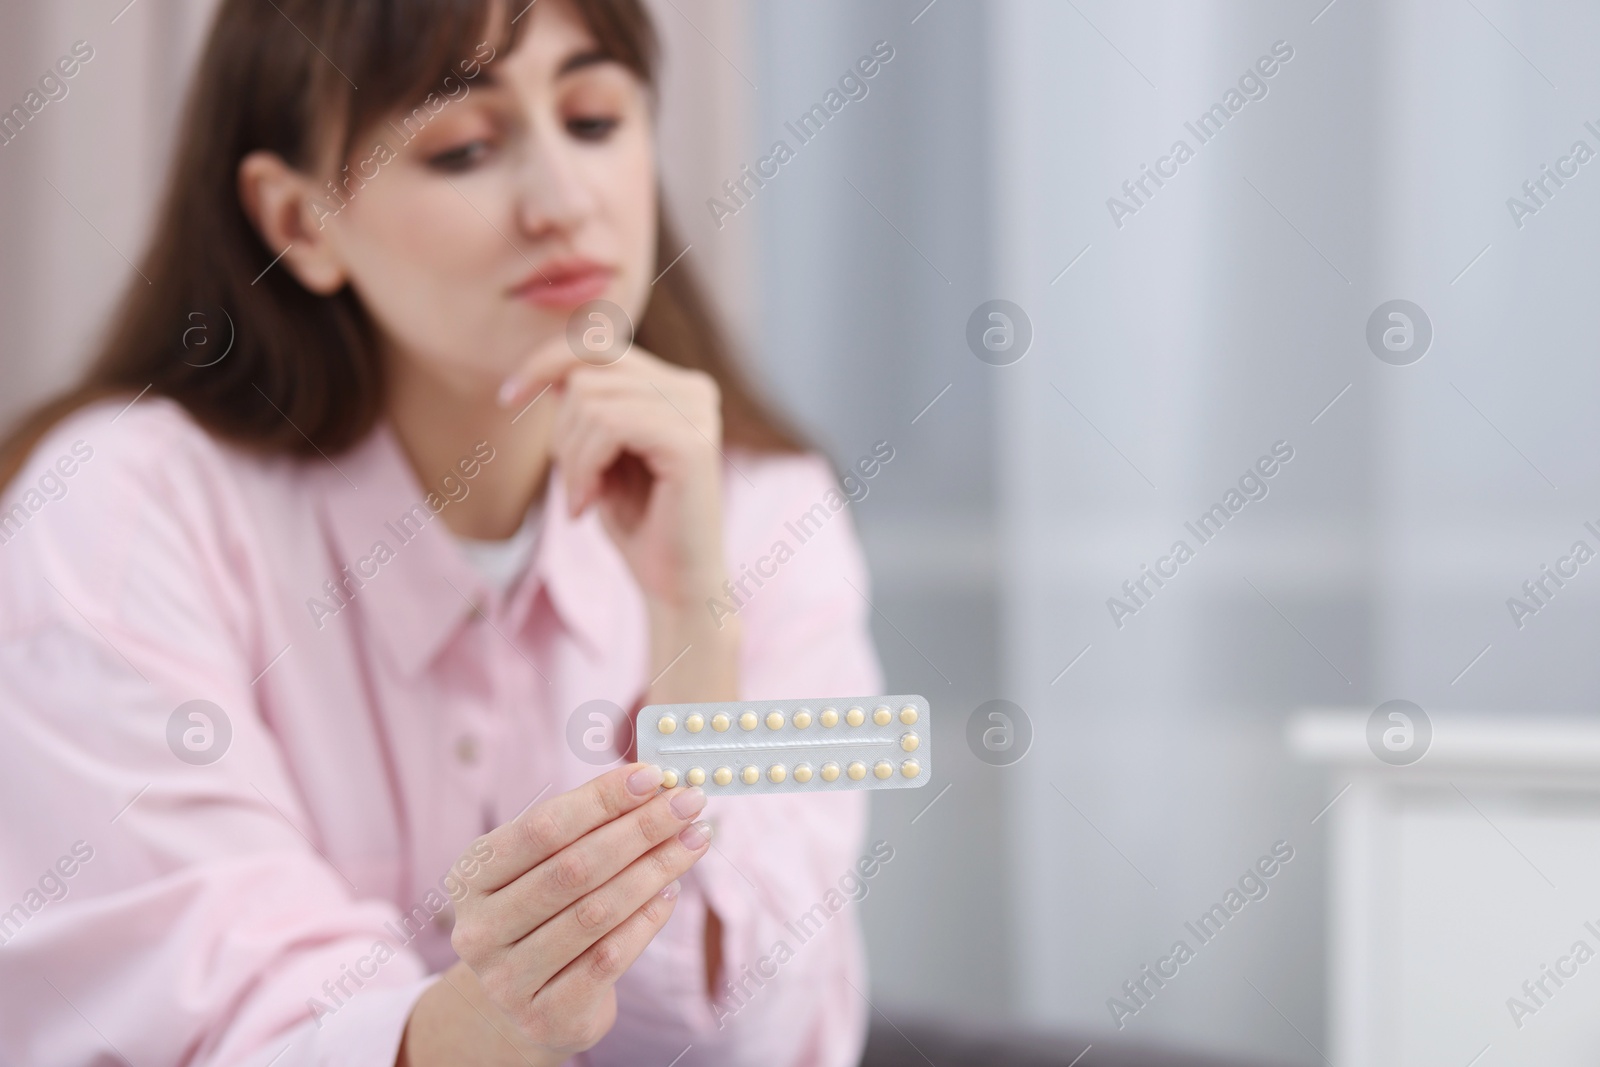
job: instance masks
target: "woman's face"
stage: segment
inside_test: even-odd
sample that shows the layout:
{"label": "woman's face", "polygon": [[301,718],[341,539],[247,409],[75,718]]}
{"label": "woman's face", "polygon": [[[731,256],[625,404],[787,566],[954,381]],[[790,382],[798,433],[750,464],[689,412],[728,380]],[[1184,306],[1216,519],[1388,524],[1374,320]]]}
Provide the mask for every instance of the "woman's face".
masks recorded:
{"label": "woman's face", "polygon": [[531,20],[515,50],[480,68],[493,50],[487,45],[460,60],[430,98],[360,138],[346,173],[362,176],[318,217],[329,237],[329,249],[380,331],[389,358],[409,370],[465,389],[492,389],[538,345],[565,331],[569,314],[583,302],[601,297],[620,305],[636,322],[647,299],[656,249],[656,170],[648,91],[629,69],[598,54],[594,40],[565,0],[542,0],[521,16]]}

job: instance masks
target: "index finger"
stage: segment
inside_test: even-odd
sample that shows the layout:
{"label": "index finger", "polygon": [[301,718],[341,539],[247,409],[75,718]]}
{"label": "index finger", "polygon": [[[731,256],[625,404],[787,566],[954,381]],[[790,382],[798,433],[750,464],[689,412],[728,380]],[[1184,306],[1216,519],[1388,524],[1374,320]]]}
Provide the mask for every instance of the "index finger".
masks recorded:
{"label": "index finger", "polygon": [[[642,805],[658,792],[663,777],[659,765],[638,762],[607,772],[578,787],[535,804],[480,839],[488,845],[489,858],[481,863],[477,873],[467,881],[473,891],[483,894],[495,892],[593,830]],[[474,845],[474,851],[480,855],[483,850]]]}
{"label": "index finger", "polygon": [[562,334],[549,340],[503,382],[498,395],[500,406],[512,407],[535,395],[539,391],[562,380],[579,366],[606,367],[615,365],[633,349],[634,327],[625,310],[604,300],[577,308]]}
{"label": "index finger", "polygon": [[552,339],[537,349],[532,356],[504,380],[496,397],[500,406],[509,408],[520,405],[544,388],[560,382],[572,371],[586,364],[571,349],[564,334]]}

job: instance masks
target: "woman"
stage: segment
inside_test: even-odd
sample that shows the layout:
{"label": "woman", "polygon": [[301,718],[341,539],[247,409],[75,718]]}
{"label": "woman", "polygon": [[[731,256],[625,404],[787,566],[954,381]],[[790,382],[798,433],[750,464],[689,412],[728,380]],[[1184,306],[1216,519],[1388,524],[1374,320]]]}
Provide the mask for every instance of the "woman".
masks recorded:
{"label": "woman", "polygon": [[735,373],[660,212],[652,126],[654,37],[638,0],[548,0],[516,10],[487,0],[224,0],[199,70],[155,240],[84,383],[23,423],[0,456],[0,761],[0,1061],[33,1064],[853,1064],[866,1026],[859,926],[847,908],[801,946],[786,930],[856,864],[865,826],[862,794],[730,798],[711,812],[698,788],[661,789],[660,770],[635,763],[594,775],[626,754],[630,713],[644,703],[873,693],[882,683],[865,625],[863,564],[847,517],[835,517],[759,585],[725,583],[783,536],[782,524],[833,493],[830,471],[769,414]]}

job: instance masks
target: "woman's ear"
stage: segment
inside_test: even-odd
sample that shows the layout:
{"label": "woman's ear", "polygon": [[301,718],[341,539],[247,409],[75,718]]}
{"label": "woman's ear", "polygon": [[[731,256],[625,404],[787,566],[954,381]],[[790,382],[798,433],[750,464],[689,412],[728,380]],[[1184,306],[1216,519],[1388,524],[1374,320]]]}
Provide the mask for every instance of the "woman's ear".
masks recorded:
{"label": "woman's ear", "polygon": [[283,263],[308,290],[323,295],[332,295],[345,285],[348,275],[324,224],[335,213],[325,208],[311,181],[286,163],[278,154],[259,150],[245,156],[238,168],[238,193],[243,209],[268,247],[282,254]]}

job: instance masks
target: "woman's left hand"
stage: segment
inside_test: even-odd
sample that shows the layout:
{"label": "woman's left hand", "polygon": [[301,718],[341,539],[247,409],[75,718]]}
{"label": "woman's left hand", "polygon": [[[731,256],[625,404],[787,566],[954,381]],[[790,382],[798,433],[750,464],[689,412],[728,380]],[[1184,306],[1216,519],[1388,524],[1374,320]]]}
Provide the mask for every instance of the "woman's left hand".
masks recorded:
{"label": "woman's left hand", "polygon": [[500,398],[504,407],[521,407],[548,387],[557,406],[552,425],[551,449],[573,516],[596,504],[603,524],[625,559],[654,612],[706,614],[705,599],[723,595],[721,405],[720,390],[710,374],[673,365],[635,345],[614,365],[593,367],[573,354],[562,337],[539,351],[512,377]]}

